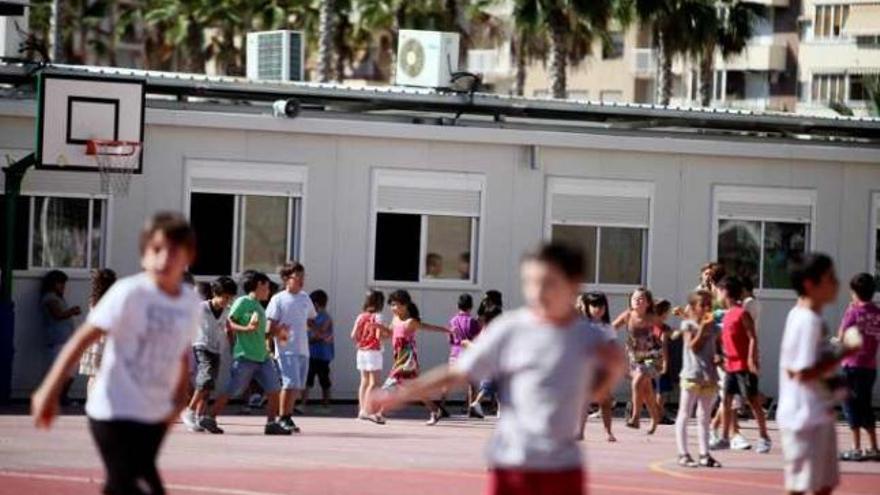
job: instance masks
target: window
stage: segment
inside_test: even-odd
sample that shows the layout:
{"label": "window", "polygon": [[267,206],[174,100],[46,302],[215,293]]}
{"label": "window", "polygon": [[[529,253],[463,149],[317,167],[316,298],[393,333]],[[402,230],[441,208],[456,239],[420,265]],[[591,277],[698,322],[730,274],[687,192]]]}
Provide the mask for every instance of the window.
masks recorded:
{"label": "window", "polygon": [[869,254],[870,259],[869,264],[869,271],[873,271],[877,280],[880,281],[880,192],[872,194],[872,212],[873,216],[871,225],[873,226],[870,234],[871,250]]}
{"label": "window", "polygon": [[[201,246],[210,246],[210,249],[200,249],[196,262],[190,268],[194,275],[213,276],[239,273],[248,269],[258,270],[272,274],[287,260],[300,258],[302,202],[305,179],[305,168],[296,166],[249,163],[234,164],[196,160],[188,163],[190,174],[189,216]],[[271,182],[257,177],[274,177]]]}
{"label": "window", "polygon": [[787,271],[788,261],[796,254],[806,253],[811,243],[812,226],[815,197],[813,191],[763,188],[744,188],[719,186],[715,190],[715,250],[718,261],[723,264],[728,272],[751,279],[757,289],[786,289],[790,287]]}
{"label": "window", "polygon": [[602,59],[605,60],[622,58],[624,51],[624,34],[618,30],[610,33],[607,43],[603,43],[602,52]]}
{"label": "window", "polygon": [[548,182],[547,236],[555,242],[566,243],[583,251],[585,258],[585,283],[621,286],[634,286],[647,283],[647,263],[653,186],[647,183],[581,179],[551,178]]}
{"label": "window", "polygon": [[812,95],[813,101],[822,103],[837,102],[859,102],[868,99],[866,88],[864,86],[863,76],[859,74],[814,74],[812,77]]}
{"label": "window", "polygon": [[849,5],[834,4],[836,5],[817,5],[815,9],[814,37],[821,39],[835,39],[842,37],[842,30],[845,25],[849,15]]}
{"label": "window", "polygon": [[[105,201],[99,198],[89,197],[31,195],[20,197],[16,208],[16,238],[13,267],[18,270],[51,268],[84,270],[101,267],[104,263],[104,243],[106,226],[105,213]],[[5,203],[0,195],[0,227],[5,223]],[[0,256],[5,255],[4,247],[0,247]]]}
{"label": "window", "polygon": [[483,175],[469,174],[378,170],[374,172],[373,185],[374,234],[371,265],[373,281],[433,284],[476,284],[480,225],[484,184]]}

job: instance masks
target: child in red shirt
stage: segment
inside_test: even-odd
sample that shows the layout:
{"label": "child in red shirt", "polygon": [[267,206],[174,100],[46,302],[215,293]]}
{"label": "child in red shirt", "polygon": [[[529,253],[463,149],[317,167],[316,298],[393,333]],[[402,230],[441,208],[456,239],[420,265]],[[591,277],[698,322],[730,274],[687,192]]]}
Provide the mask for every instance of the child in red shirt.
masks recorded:
{"label": "child in red shirt", "polygon": [[756,449],[758,453],[768,453],[772,445],[767,431],[765,414],[761,402],[761,396],[758,390],[758,375],[759,371],[758,344],[754,321],[742,305],[743,285],[737,277],[727,276],[720,281],[715,288],[717,297],[727,310],[722,321],[722,345],[725,358],[725,370],[727,374],[725,378],[722,405],[723,430],[722,437],[712,444],[712,449],[719,450],[730,448],[730,432],[733,415],[732,403],[734,395],[740,395],[751,408],[758,426],[760,437]]}

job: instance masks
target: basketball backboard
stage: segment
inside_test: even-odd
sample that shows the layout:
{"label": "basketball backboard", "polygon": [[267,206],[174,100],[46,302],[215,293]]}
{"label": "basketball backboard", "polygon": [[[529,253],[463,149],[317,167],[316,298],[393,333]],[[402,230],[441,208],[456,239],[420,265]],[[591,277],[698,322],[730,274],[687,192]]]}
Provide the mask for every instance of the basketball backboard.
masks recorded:
{"label": "basketball backboard", "polygon": [[[47,169],[99,172],[98,165],[94,157],[87,154],[87,141],[93,140],[133,141],[143,142],[145,90],[145,81],[136,79],[126,79],[95,75],[43,72],[38,77],[38,112],[37,119],[36,168]],[[142,169],[142,152],[138,151],[138,164],[133,173],[141,174]]]}

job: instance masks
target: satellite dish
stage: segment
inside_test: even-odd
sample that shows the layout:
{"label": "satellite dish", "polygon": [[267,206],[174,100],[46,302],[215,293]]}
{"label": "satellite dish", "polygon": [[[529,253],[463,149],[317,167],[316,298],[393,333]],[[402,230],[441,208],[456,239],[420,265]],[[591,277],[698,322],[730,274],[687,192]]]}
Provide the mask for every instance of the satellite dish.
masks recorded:
{"label": "satellite dish", "polygon": [[420,41],[413,38],[409,38],[404,43],[401,52],[400,66],[408,77],[417,77],[423,70],[425,63],[425,51]]}

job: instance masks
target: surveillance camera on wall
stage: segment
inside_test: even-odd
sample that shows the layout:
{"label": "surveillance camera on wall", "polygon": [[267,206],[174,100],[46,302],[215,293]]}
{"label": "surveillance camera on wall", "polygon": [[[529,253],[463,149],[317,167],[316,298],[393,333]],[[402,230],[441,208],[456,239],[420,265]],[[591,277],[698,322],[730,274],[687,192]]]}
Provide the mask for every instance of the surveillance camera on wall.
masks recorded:
{"label": "surveillance camera on wall", "polygon": [[301,108],[300,102],[296,99],[290,98],[291,99],[277,100],[273,103],[273,116],[278,117],[295,118],[299,115]]}

